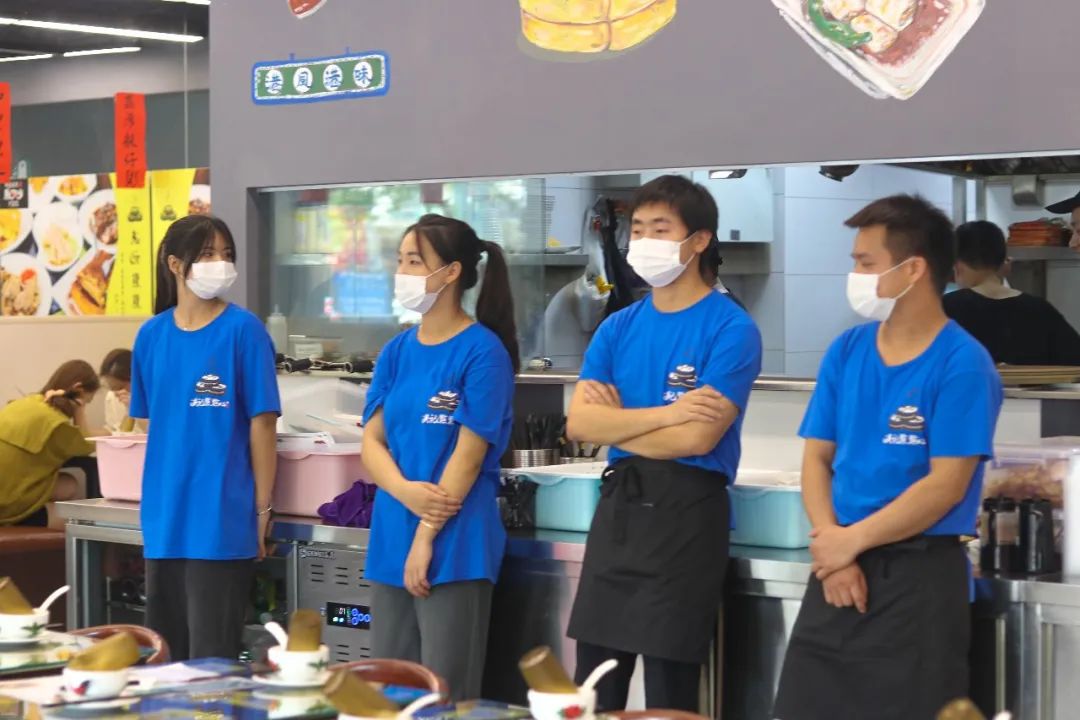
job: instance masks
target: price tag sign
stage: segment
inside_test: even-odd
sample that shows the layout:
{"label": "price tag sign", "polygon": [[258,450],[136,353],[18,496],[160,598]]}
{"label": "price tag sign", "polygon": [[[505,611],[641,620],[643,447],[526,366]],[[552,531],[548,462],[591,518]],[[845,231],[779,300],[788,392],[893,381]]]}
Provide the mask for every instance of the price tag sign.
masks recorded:
{"label": "price tag sign", "polygon": [[25,180],[10,180],[0,185],[0,209],[27,209],[29,202],[28,182]]}

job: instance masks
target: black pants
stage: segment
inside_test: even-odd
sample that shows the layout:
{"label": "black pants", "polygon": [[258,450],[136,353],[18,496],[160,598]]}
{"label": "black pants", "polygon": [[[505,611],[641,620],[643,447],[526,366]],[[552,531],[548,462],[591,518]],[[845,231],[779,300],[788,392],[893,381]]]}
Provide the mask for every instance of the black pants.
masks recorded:
{"label": "black pants", "polygon": [[[700,710],[700,691],[701,665],[644,656],[646,705],[651,709],[681,710],[697,714]],[[597,686],[597,712],[612,712],[625,709],[636,659],[635,654],[601,647],[578,641],[575,682],[580,685],[597,666],[610,659],[618,660],[619,666],[603,678]]]}
{"label": "black pants", "polygon": [[48,527],[49,517],[47,507],[43,507],[31,515],[16,523],[17,526],[28,527]]}
{"label": "black pants", "polygon": [[172,559],[168,560],[148,560],[146,564],[147,624],[149,628],[161,634],[168,643],[173,661],[203,658],[237,659],[242,648],[242,638],[255,570],[254,560],[223,561]]}

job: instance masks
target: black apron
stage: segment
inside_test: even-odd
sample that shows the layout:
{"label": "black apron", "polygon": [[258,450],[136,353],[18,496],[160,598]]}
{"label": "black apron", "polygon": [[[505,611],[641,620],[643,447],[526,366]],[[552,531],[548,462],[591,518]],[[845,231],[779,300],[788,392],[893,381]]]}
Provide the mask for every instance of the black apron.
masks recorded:
{"label": "black apron", "polygon": [[782,720],[933,720],[948,702],[968,695],[970,627],[968,560],[957,537],[921,537],[872,550],[857,558],[868,584],[868,613],[863,615],[853,608],[836,608],[826,604],[821,582],[811,577],[788,648],[773,717]]}
{"label": "black apron", "polygon": [[631,457],[608,468],[604,474],[600,500],[589,533],[580,583],[567,632],[571,638],[598,646],[668,660],[705,664],[708,656],[719,613],[727,563],[730,522],[726,477],[722,474],[674,462]]}

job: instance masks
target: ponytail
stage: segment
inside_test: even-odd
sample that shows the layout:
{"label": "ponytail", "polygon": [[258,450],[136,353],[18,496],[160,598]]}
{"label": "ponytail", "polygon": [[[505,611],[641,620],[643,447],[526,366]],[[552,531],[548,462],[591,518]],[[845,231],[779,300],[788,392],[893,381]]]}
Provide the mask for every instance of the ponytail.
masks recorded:
{"label": "ponytail", "polygon": [[503,253],[499,245],[493,242],[480,240],[482,245],[487,254],[487,264],[476,308],[477,320],[498,335],[510,356],[515,374],[520,368],[520,354],[514,317],[513,299],[510,287],[509,270]]}
{"label": "ponytail", "polygon": [[156,315],[176,306],[178,302],[178,292],[176,278],[168,266],[168,249],[167,244],[163,242],[159,248],[156,271],[157,281],[154,306],[154,314]]}

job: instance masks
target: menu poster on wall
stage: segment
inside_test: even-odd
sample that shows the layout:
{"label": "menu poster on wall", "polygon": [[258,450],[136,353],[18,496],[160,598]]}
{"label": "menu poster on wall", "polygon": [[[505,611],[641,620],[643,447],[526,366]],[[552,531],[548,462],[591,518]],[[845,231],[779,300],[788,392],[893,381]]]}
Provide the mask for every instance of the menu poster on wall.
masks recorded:
{"label": "menu poster on wall", "polygon": [[[80,316],[109,315],[150,315],[152,311],[154,266],[153,237],[154,189],[152,181],[142,188],[116,188],[115,173],[29,178],[26,209],[0,209],[0,316],[44,316],[55,314]],[[194,208],[207,213],[211,204],[207,171],[180,171],[190,178],[201,177],[205,185],[187,184],[188,197],[180,204],[169,191],[170,203],[178,206],[177,216],[187,215]]]}

